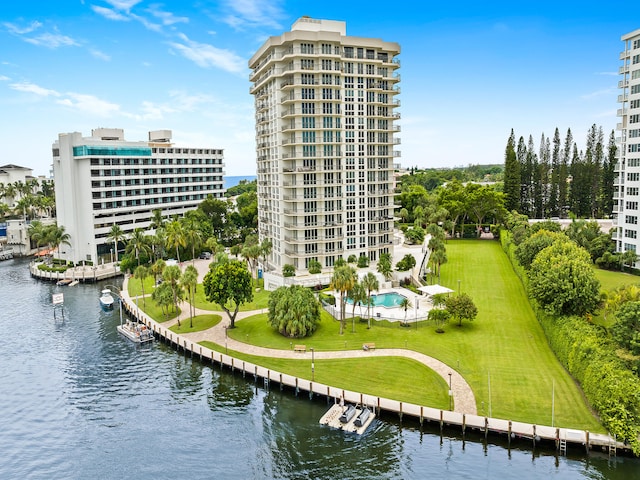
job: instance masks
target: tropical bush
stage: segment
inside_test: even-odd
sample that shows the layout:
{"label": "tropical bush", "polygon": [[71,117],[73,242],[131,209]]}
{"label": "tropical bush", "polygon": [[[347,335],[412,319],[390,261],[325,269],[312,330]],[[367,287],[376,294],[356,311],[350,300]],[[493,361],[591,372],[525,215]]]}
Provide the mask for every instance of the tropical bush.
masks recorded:
{"label": "tropical bush", "polygon": [[268,322],[283,335],[289,337],[304,337],[310,335],[316,330],[320,317],[320,306],[310,289],[297,285],[293,285],[289,287],[280,287],[270,294],[268,305],[269,310],[268,317]]}

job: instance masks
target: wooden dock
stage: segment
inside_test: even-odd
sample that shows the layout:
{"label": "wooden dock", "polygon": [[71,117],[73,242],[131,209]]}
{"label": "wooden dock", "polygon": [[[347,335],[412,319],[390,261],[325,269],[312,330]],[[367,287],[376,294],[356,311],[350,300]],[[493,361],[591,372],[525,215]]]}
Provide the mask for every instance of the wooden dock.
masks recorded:
{"label": "wooden dock", "polygon": [[342,423],[339,419],[346,407],[336,403],[322,416],[319,422],[322,425],[327,425],[333,428],[362,435],[373,421],[375,417],[373,410],[364,424],[360,427],[355,425],[355,420],[362,411],[362,408],[356,407],[356,412],[352,419],[346,423]]}
{"label": "wooden dock", "polygon": [[[272,382],[279,384],[279,389],[290,388],[297,395],[302,392],[308,393],[310,399],[315,395],[323,396],[336,403],[340,400],[356,405],[368,405],[373,414],[379,415],[383,411],[397,414],[401,420],[406,416],[420,421],[438,423],[441,431],[446,427],[459,430],[463,436],[470,430],[480,432],[486,438],[490,435],[506,436],[509,447],[513,441],[529,443],[534,449],[540,443],[555,445],[556,451],[561,455],[566,455],[569,447],[580,450],[588,455],[591,450],[597,450],[614,457],[619,452],[631,455],[631,450],[628,446],[608,435],[573,429],[531,424],[433,408],[346,390],[269,369],[205,347],[167,329],[137,309],[128,297],[125,285],[123,292],[124,307],[131,316],[149,327],[155,335],[178,350],[202,360],[228,367],[233,371],[237,370],[243,375],[253,375],[256,382],[261,379],[268,390]],[[332,420],[322,417],[329,425]]]}

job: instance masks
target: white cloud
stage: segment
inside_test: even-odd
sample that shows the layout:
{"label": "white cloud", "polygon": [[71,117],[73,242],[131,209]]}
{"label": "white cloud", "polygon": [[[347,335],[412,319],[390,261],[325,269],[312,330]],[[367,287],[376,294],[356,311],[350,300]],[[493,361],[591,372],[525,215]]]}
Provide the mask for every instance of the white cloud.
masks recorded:
{"label": "white cloud", "polygon": [[2,75],[0,75],[0,81],[9,81],[10,79],[9,77]]}
{"label": "white cloud", "polygon": [[157,18],[161,20],[163,25],[172,25],[178,23],[188,23],[190,18],[184,17],[176,17],[173,13],[160,10],[159,6],[154,4],[149,7],[147,11]]}
{"label": "white cloud", "polygon": [[138,15],[132,14],[130,14],[131,18],[132,18],[140,22],[143,26],[149,30],[154,31],[160,33],[162,29],[162,25],[154,23],[150,21],[146,18]]}
{"label": "white cloud", "polygon": [[38,96],[46,97],[50,96],[59,97],[62,95],[60,93],[54,90],[44,88],[34,84],[27,82],[21,82],[19,83],[13,83],[8,86],[14,90],[34,94]]}
{"label": "white cloud", "polygon": [[106,3],[112,5],[115,9],[124,11],[129,12],[131,8],[141,2],[141,0],[106,0]]}
{"label": "white cloud", "polygon": [[91,7],[94,12],[110,20],[119,21],[129,21],[130,18],[112,9],[100,6],[92,5]]}
{"label": "white cloud", "polygon": [[20,27],[14,24],[8,22],[2,23],[7,29],[10,33],[17,35],[22,35],[30,33],[38,29],[42,25],[39,21],[34,21],[28,26],[24,27]]}
{"label": "white cloud", "polygon": [[65,94],[65,98],[57,101],[58,104],[68,107],[81,112],[101,117],[110,117],[116,114],[121,113],[119,105],[100,99],[94,95],[75,93],[71,92]]}
{"label": "white cloud", "polygon": [[244,72],[246,65],[246,61],[234,53],[228,50],[218,48],[208,44],[203,44],[190,40],[183,34],[178,35],[184,43],[172,42],[168,42],[171,47],[178,51],[186,58],[194,62],[199,66],[204,68],[215,67],[234,73]]}
{"label": "white cloud", "polygon": [[89,49],[90,54],[96,58],[101,59],[99,60],[110,61],[112,57],[96,49]]}
{"label": "white cloud", "polygon": [[281,7],[281,1],[277,0],[270,1],[258,0],[225,0],[225,6],[230,12],[223,21],[229,25],[237,29],[253,28],[259,26],[265,26],[276,29],[282,29],[279,20],[285,16]]}
{"label": "white cloud", "polygon": [[580,98],[584,100],[588,100],[599,97],[613,95],[617,92],[617,88],[608,88],[599,90],[582,95]]}
{"label": "white cloud", "polygon": [[79,44],[72,38],[68,36],[57,33],[45,33],[36,37],[28,38],[23,38],[27,42],[38,46],[42,46],[53,49],[63,46],[79,46]]}

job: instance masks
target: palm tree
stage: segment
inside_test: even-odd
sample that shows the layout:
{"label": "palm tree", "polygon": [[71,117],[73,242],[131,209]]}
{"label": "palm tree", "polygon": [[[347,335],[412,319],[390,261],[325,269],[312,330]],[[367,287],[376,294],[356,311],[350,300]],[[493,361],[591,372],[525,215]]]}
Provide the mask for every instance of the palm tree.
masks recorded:
{"label": "palm tree", "polygon": [[412,305],[408,298],[405,297],[400,301],[399,306],[404,309],[405,315],[403,324],[406,325],[407,323],[406,316],[407,318],[407,312],[408,308],[412,307]]}
{"label": "palm tree", "polygon": [[348,295],[352,300],[352,333],[355,333],[355,310],[356,306],[360,305],[368,299],[367,293],[364,287],[361,283],[356,280],[351,289],[348,293]]}
{"label": "palm tree", "polygon": [[[11,183],[8,183],[8,184],[4,186],[4,196],[8,204],[11,206],[15,203],[15,198],[17,191],[15,185]],[[7,201],[11,198],[11,202]]]}
{"label": "palm tree", "polygon": [[[168,284],[170,286],[173,298],[173,302],[176,313],[178,309],[178,302],[182,297],[183,290],[180,284],[180,279],[182,274],[180,270],[180,266],[175,265],[165,267],[163,272],[163,276],[164,284]],[[178,326],[180,326],[180,322],[178,317]]]}
{"label": "palm tree", "polygon": [[134,271],[134,278],[140,280],[143,301],[143,305],[145,305],[146,307],[145,298],[144,285],[144,281],[149,274],[149,270],[146,266],[139,265]]}
{"label": "palm tree", "polygon": [[447,257],[446,252],[443,245],[442,248],[433,249],[430,256],[430,260],[434,268],[432,271],[432,284],[433,282],[433,277],[434,269],[437,273],[438,281],[440,284],[440,277],[441,265],[447,262]]}
{"label": "palm tree", "polygon": [[125,237],[125,233],[118,224],[114,223],[112,226],[106,239],[107,242],[114,242],[115,261],[117,265],[118,259],[118,245],[119,241]]}
{"label": "palm tree", "polygon": [[152,265],[150,269],[151,273],[154,277],[154,285],[157,285],[158,276],[161,276],[166,265],[165,261],[161,259],[157,259]]}
{"label": "palm tree", "polygon": [[190,324],[190,328],[193,328],[193,319],[195,307],[194,306],[194,298],[196,290],[198,277],[198,273],[196,268],[192,265],[188,265],[183,274],[181,280],[181,284],[187,294],[189,304]]}
{"label": "palm tree", "polygon": [[53,250],[57,249],[60,245],[64,245],[71,246],[70,239],[71,239],[70,234],[65,232],[65,226],[60,226],[52,225],[48,228],[47,241]]}
{"label": "palm tree", "polygon": [[40,246],[46,243],[46,230],[42,223],[36,220],[31,222],[28,228],[28,235],[31,241],[35,242],[37,249],[38,254]]}
{"label": "palm tree", "polygon": [[330,287],[340,293],[340,335],[344,334],[345,316],[345,311],[347,292],[351,290],[356,280],[356,272],[354,268],[348,265],[344,265],[334,269],[334,272],[331,281]]}
{"label": "palm tree", "polygon": [[195,265],[195,250],[200,247],[203,238],[197,222],[193,219],[187,219],[185,227],[185,240],[187,244],[191,247],[192,253],[192,265]]}
{"label": "palm tree", "polygon": [[145,253],[150,253],[150,248],[148,240],[145,233],[141,228],[136,228],[131,234],[126,247],[125,252],[129,254],[134,253],[138,266],[140,266],[140,254]]}
{"label": "palm tree", "polygon": [[152,211],[152,215],[150,223],[150,228],[153,228],[154,230],[163,229],[165,221],[162,216],[162,212],[161,209],[155,209]]}
{"label": "palm tree", "polygon": [[381,253],[377,265],[377,271],[382,274],[388,282],[391,278],[393,272],[392,267],[391,254],[384,252],[386,253]]}
{"label": "palm tree", "polygon": [[262,247],[258,244],[253,244],[244,247],[241,252],[241,255],[245,257],[250,267],[252,273],[252,277],[255,277],[254,272],[255,274],[255,268],[257,265],[257,260],[262,253]]}
{"label": "palm tree", "polygon": [[377,277],[372,272],[369,272],[362,278],[361,282],[363,286],[367,293],[367,310],[368,328],[372,327],[370,321],[371,320],[370,309],[372,302],[371,296],[371,292],[379,289],[379,283]]}
{"label": "palm tree", "polygon": [[273,249],[273,245],[271,240],[269,239],[264,239],[260,246],[261,248],[261,252],[263,259],[263,267],[266,272],[268,269],[268,262],[267,260]]}
{"label": "palm tree", "polygon": [[180,247],[186,247],[186,237],[184,229],[182,223],[178,220],[173,220],[167,225],[166,229],[166,233],[167,245],[176,249],[176,256],[178,263],[180,263],[179,250]]}
{"label": "palm tree", "polygon": [[149,240],[152,250],[152,255],[155,261],[164,258],[164,251],[166,244],[166,233],[164,229],[156,229],[154,235],[149,236]]}

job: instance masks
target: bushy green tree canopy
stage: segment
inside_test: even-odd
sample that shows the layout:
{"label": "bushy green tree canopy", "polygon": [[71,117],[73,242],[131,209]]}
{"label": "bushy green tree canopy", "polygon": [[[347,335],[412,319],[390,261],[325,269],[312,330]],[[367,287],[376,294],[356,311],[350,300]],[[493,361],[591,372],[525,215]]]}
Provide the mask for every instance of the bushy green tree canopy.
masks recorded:
{"label": "bushy green tree canopy", "polygon": [[532,263],[529,273],[529,287],[531,296],[551,315],[580,315],[594,311],[598,304],[600,283],[595,276],[591,263],[590,257],[587,251],[571,242],[564,242],[560,241],[544,249],[537,255]]}
{"label": "bushy green tree canopy", "polygon": [[239,308],[241,304],[253,301],[253,291],[251,275],[247,268],[245,263],[237,260],[233,260],[219,264],[214,270],[210,270],[205,276],[203,282],[205,295],[208,301],[216,303],[226,312],[230,320],[229,328],[235,328],[235,319]]}
{"label": "bushy green tree canopy", "polygon": [[297,285],[293,285],[289,287],[280,287],[270,294],[268,305],[268,321],[272,327],[276,328],[282,335],[289,337],[304,337],[310,335],[316,330],[320,317],[320,307],[312,292],[307,288]]}

